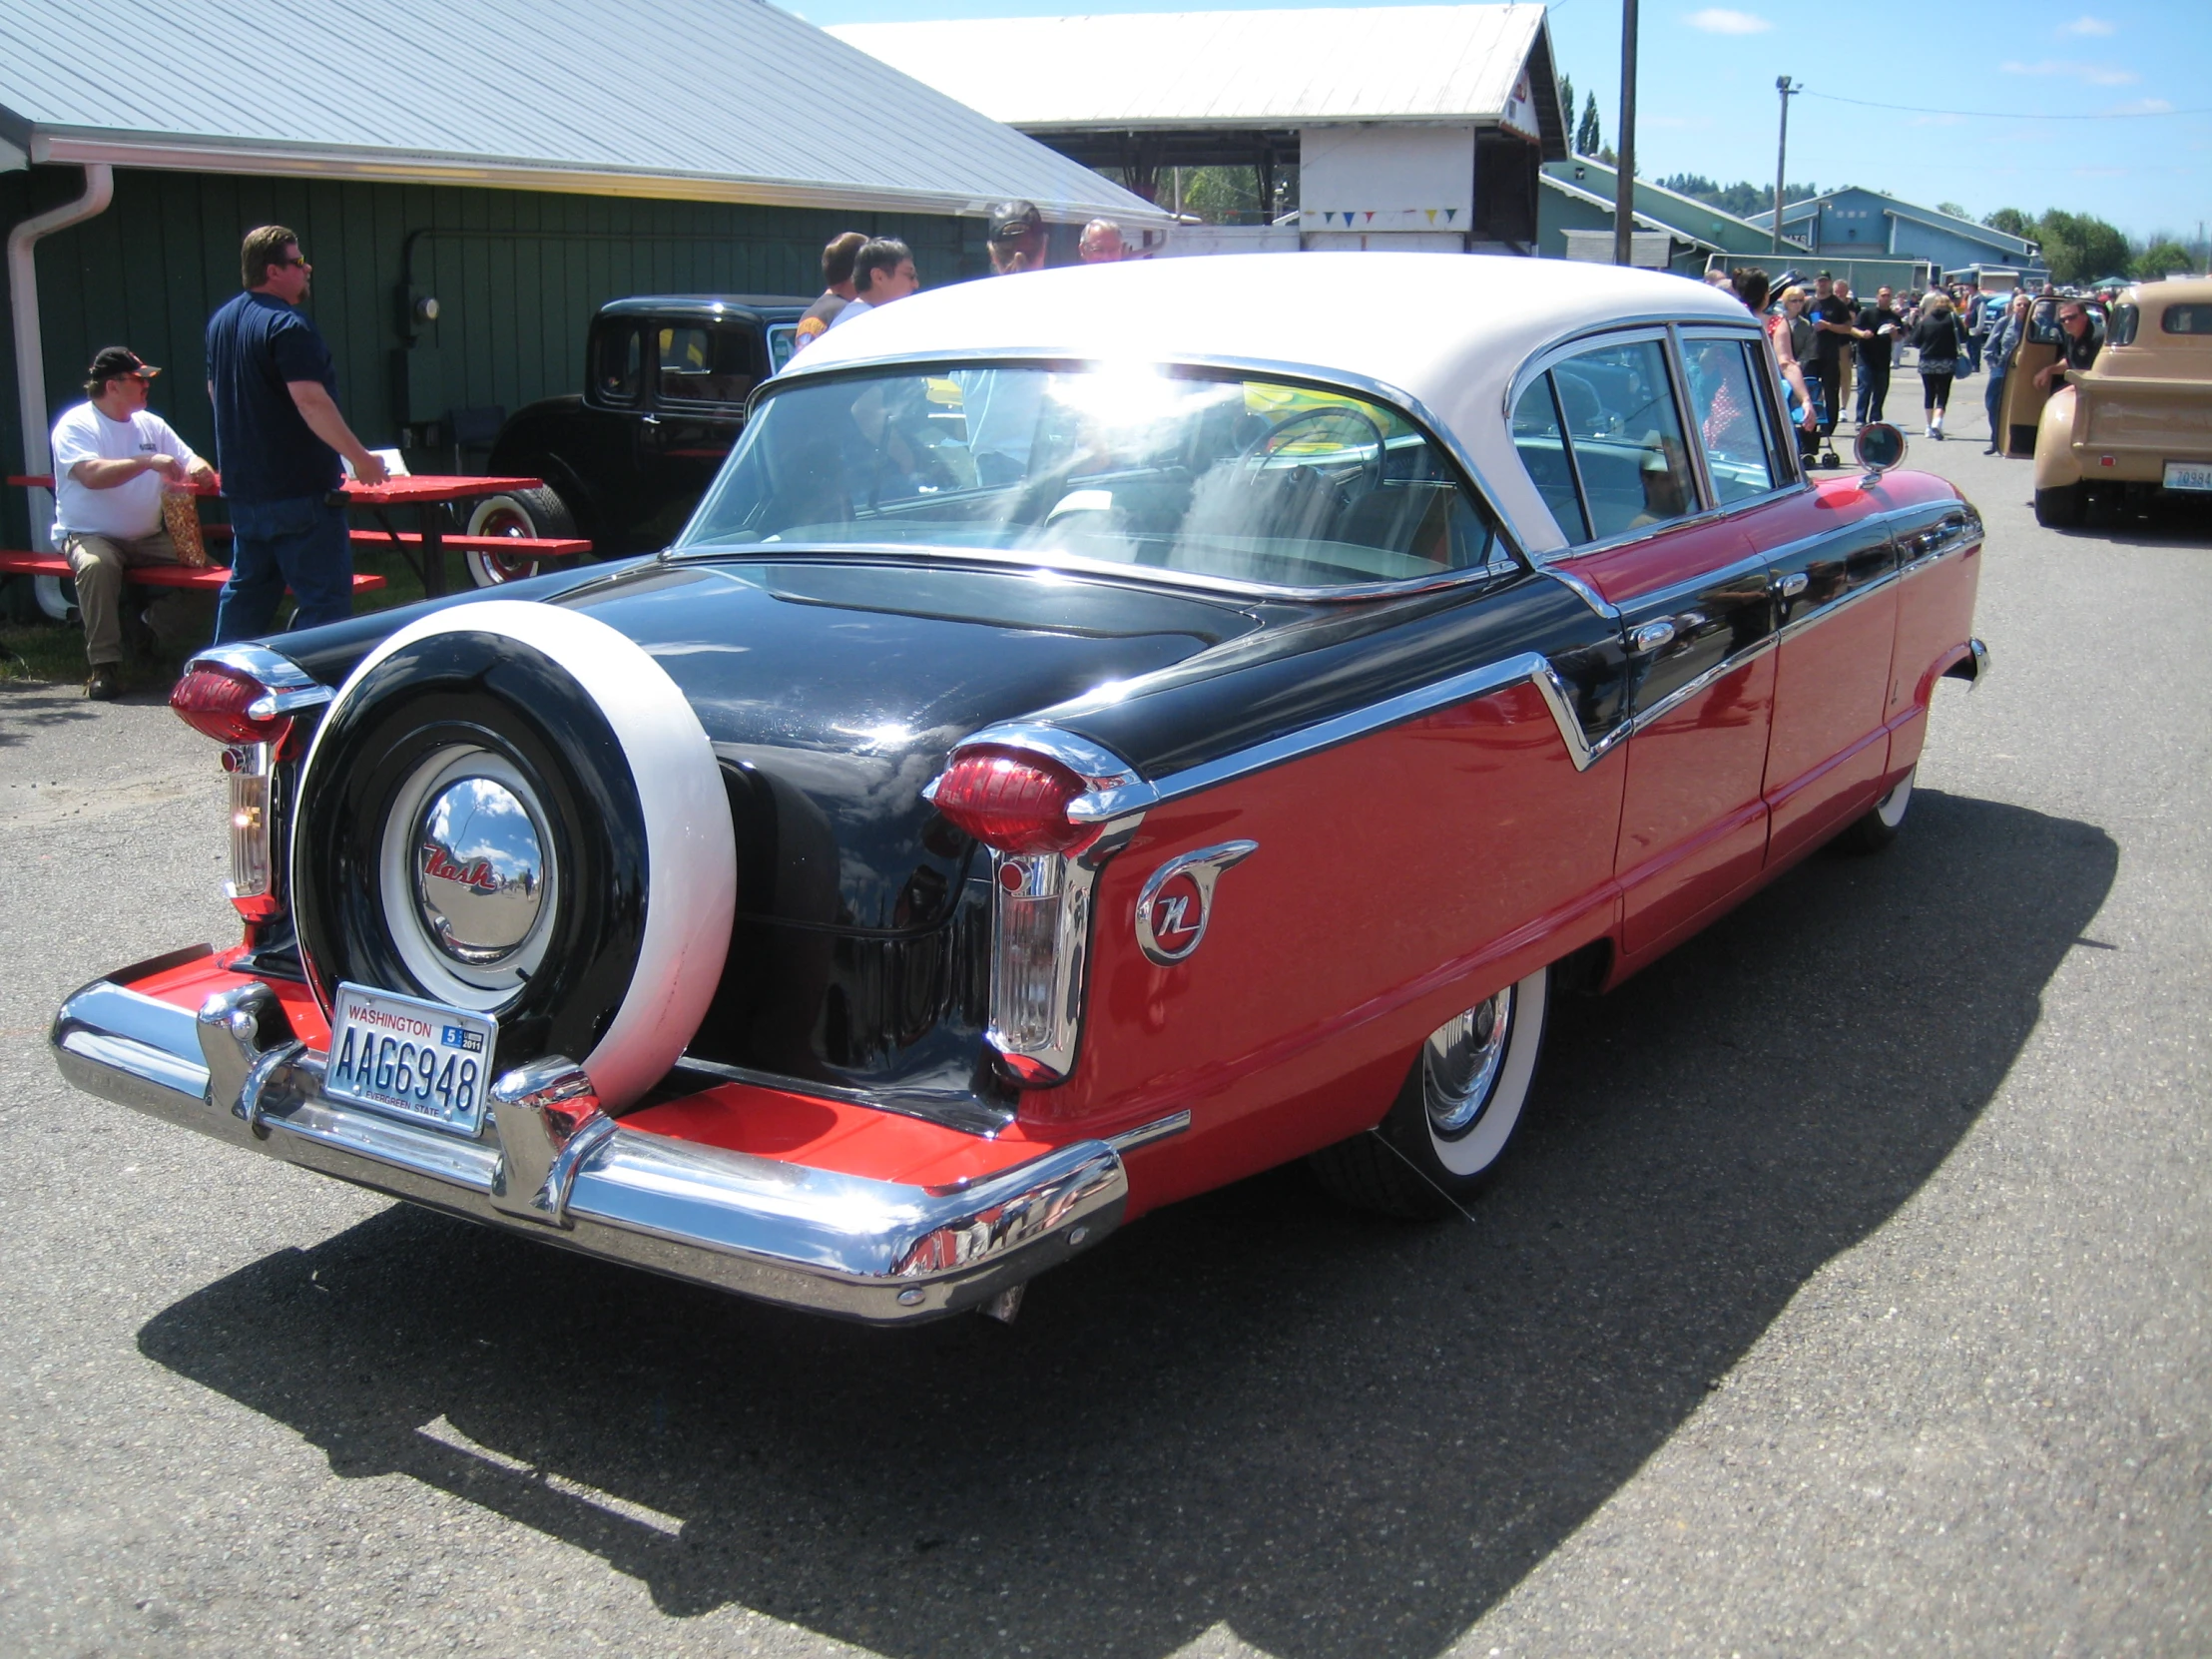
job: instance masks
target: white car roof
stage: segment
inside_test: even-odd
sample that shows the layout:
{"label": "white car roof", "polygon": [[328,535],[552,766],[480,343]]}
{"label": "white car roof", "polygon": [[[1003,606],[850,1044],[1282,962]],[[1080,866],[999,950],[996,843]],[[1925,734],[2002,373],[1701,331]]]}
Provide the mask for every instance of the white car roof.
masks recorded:
{"label": "white car roof", "polygon": [[1517,538],[1532,554],[1557,551],[1564,541],[1513,449],[1504,403],[1518,370],[1546,346],[1590,329],[1658,320],[1756,326],[1746,309],[1725,291],[1677,276],[1583,263],[1508,257],[1319,252],[1187,258],[1068,268],[965,282],[925,291],[857,317],[808,344],[780,378],[793,380],[861,364],[980,354],[1106,361],[1263,365],[1410,396],[1455,438]]}

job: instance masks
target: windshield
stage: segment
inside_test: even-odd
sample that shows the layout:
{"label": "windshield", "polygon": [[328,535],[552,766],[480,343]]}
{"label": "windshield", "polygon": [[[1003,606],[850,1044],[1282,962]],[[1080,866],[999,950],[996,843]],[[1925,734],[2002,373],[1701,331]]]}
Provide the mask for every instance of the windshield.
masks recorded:
{"label": "windshield", "polygon": [[885,545],[1002,551],[1056,561],[1133,565],[1193,576],[1293,587],[1329,587],[1396,581],[1483,566],[1493,554],[1495,532],[1432,443],[1393,409],[1356,396],[1261,380],[1092,369],[977,367],[934,372],[907,371],[801,384],[766,399],[678,544],[689,549],[767,544]]}

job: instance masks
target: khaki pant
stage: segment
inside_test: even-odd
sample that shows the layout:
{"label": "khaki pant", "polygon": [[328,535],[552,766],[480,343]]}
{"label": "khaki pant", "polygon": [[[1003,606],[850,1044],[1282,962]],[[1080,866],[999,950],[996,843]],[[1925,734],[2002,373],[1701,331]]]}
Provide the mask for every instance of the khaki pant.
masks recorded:
{"label": "khaki pant", "polygon": [[1851,409],[1854,401],[1855,369],[1856,350],[1848,343],[1841,347],[1839,355],[1840,374],[1838,404],[1838,419],[1842,418],[1843,411]]}
{"label": "khaki pant", "polygon": [[[75,578],[79,609],[86,634],[88,659],[93,667],[121,664],[124,655],[123,594],[128,568],[179,563],[178,551],[165,527],[139,539],[75,533],[66,534],[63,550]],[[178,613],[189,610],[186,593],[164,589],[148,608],[148,624],[164,637],[174,632]]]}

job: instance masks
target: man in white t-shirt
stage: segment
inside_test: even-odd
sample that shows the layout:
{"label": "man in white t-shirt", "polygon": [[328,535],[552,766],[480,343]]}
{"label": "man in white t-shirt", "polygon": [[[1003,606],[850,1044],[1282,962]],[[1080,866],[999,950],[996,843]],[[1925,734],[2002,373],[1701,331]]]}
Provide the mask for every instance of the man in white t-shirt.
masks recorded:
{"label": "man in white t-shirt", "polygon": [[124,628],[122,599],[125,571],[133,566],[178,562],[179,554],[163,523],[163,490],[170,485],[214,480],[214,470],[147,404],[152,378],[160,371],[123,346],[109,346],[97,353],[85,381],[90,400],[68,409],[54,425],[51,442],[57,507],[54,531],[74,574],[91,670],[86,696],[105,701],[118,695]]}

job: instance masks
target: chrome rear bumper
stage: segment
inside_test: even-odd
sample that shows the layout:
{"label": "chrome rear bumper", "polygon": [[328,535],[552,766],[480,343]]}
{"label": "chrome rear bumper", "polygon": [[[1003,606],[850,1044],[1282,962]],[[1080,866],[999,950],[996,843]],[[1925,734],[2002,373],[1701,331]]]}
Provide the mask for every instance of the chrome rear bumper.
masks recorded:
{"label": "chrome rear bumper", "polygon": [[1120,1152],[1106,1141],[1078,1142],[956,1188],[927,1188],[850,1176],[626,1129],[600,1111],[581,1068],[555,1060],[508,1073],[494,1086],[482,1136],[470,1140],[323,1097],[323,1058],[296,1041],[263,1042],[264,1019],[282,1027],[274,994],[259,982],[214,995],[197,1014],[101,979],[67,999],[49,1037],[63,1077],[86,1091],[212,1136],[429,1207],[582,1252],[786,1306],[881,1324],[926,1319],[986,1304],[1109,1233],[1122,1221],[1128,1188]]}

